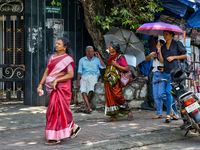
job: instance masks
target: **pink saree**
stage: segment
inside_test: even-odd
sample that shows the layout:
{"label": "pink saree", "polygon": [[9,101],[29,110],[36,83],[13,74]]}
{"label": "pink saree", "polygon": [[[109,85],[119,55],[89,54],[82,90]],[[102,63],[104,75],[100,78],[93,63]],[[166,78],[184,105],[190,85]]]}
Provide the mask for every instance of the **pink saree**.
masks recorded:
{"label": "pink saree", "polygon": [[68,55],[62,55],[55,58],[53,57],[56,55],[52,55],[49,60],[47,68],[49,69],[49,72],[47,78],[46,76],[46,81],[45,86],[46,84],[47,95],[50,101],[46,114],[46,121],[45,138],[49,140],[58,140],[66,138],[70,136],[70,132],[72,129],[74,125],[72,114],[69,108],[71,100],[72,93],[71,92],[71,79],[67,81],[57,83],[56,91],[52,88],[52,84],[55,79],[63,76],[64,75],[55,77],[57,78],[52,77],[61,72],[73,71],[74,66],[74,62],[72,58]]}

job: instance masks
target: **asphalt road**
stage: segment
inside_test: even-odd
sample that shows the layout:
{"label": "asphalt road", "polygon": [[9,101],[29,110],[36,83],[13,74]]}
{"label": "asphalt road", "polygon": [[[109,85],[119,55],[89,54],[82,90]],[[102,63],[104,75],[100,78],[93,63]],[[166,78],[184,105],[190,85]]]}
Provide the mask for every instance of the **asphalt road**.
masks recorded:
{"label": "asphalt road", "polygon": [[[82,128],[80,132],[76,138],[72,139],[63,139],[59,144],[52,146],[45,145],[44,143],[46,140],[44,136],[45,130],[45,121],[46,107],[33,107],[22,105],[0,105],[0,150],[68,150],[66,149],[75,150],[114,150],[137,149],[172,149],[174,148],[185,149],[184,144],[186,144],[188,140],[190,144],[193,142],[190,142],[191,138],[199,139],[198,134],[191,132],[185,137],[185,131],[178,128],[183,123],[181,119],[174,121],[170,123],[165,123],[165,116],[160,119],[151,119],[156,113],[156,111],[140,110],[133,110],[133,120],[128,121],[126,117],[121,118],[116,122],[104,122],[109,116],[105,116],[104,112],[95,110],[91,114],[77,113],[73,113],[73,115],[75,122]],[[77,108],[71,107],[72,112]],[[197,139],[194,143],[198,143]],[[188,147],[192,147],[189,144]],[[199,147],[191,149],[193,150]]]}
{"label": "asphalt road", "polygon": [[196,137],[185,140],[174,141],[165,143],[161,143],[155,144],[139,147],[132,148],[129,150],[200,150],[200,137],[198,137],[200,136]]}

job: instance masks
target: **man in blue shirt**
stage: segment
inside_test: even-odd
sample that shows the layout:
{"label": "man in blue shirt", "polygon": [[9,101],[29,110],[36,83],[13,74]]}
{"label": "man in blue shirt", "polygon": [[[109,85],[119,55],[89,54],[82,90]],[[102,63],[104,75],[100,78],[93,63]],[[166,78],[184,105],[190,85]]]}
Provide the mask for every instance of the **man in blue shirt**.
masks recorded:
{"label": "man in blue shirt", "polygon": [[[90,112],[92,112],[92,110],[89,104],[90,99],[93,93],[95,84],[97,83],[100,72],[99,68],[103,69],[107,68],[106,67],[100,56],[98,52],[94,52],[94,50],[92,46],[87,46],[86,49],[86,56],[80,59],[79,61],[78,72],[77,81],[77,85],[80,89],[87,107],[87,111]],[[94,53],[97,56],[95,57],[94,58]]]}

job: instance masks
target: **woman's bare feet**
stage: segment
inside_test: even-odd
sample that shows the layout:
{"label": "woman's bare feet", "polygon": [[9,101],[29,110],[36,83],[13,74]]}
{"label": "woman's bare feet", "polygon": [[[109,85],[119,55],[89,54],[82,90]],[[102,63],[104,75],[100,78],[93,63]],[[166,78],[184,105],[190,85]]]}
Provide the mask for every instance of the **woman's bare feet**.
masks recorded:
{"label": "woman's bare feet", "polygon": [[131,113],[129,113],[127,118],[129,121],[133,120],[133,114]]}
{"label": "woman's bare feet", "polygon": [[106,122],[117,122],[117,118],[113,117],[112,117],[108,119],[107,118]]}

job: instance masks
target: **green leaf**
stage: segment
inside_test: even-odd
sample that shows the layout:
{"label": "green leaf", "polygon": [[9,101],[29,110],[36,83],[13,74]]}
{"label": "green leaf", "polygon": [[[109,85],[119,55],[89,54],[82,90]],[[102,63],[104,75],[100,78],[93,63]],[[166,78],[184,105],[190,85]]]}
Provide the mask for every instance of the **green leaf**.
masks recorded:
{"label": "green leaf", "polygon": [[152,20],[153,22],[155,12],[160,12],[164,10],[161,6],[157,5],[161,3],[161,1],[159,0],[149,0],[118,0],[119,4],[114,6],[113,8],[110,8],[110,13],[108,12],[107,14],[109,15],[105,16],[98,16],[94,17],[94,22],[99,25],[101,25],[102,29],[109,29],[116,25],[117,26],[122,26],[122,28],[130,29],[135,30],[143,24],[143,22],[147,20]]}

